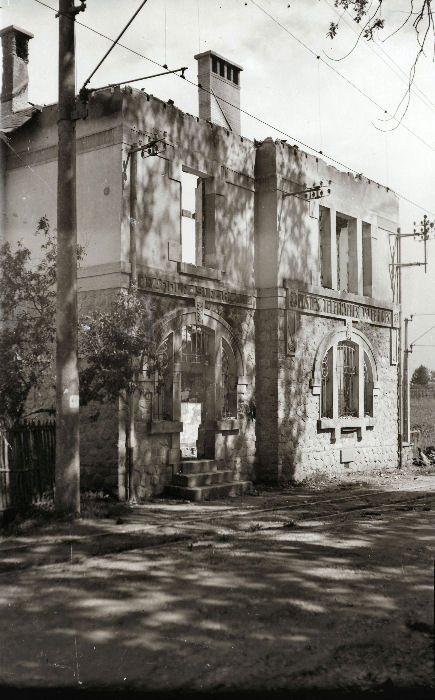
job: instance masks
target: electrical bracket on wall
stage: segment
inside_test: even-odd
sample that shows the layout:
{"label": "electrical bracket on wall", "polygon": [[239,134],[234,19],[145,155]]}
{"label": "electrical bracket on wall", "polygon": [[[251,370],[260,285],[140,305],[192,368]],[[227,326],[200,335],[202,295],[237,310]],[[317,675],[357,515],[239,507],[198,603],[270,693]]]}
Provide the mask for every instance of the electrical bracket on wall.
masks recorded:
{"label": "electrical bracket on wall", "polygon": [[[157,139],[150,140],[145,144],[140,144],[140,145],[130,149],[127,156],[127,159],[123,161],[123,181],[127,181],[127,169],[131,154],[133,153],[140,152],[142,158],[146,158],[154,156],[158,156],[165,151],[167,146],[173,145],[169,143],[163,138],[159,138]],[[166,136],[166,132],[164,132],[164,136]]]}
{"label": "electrical bracket on wall", "polygon": [[299,198],[307,201],[312,200],[316,200],[329,195],[331,192],[330,186],[332,181],[330,179],[326,184],[322,181],[318,184],[313,183],[313,187],[306,187],[304,184],[304,189],[294,192],[284,192],[282,196],[285,198],[291,196],[295,196]]}

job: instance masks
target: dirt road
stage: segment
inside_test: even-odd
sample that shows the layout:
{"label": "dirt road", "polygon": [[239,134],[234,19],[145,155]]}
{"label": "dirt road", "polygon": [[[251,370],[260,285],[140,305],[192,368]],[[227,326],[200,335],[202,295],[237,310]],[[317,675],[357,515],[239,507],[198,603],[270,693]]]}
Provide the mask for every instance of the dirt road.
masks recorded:
{"label": "dirt road", "polygon": [[2,685],[161,690],[224,690],[329,689],[430,688],[433,680],[432,619],[434,497],[430,482],[419,482],[406,488],[370,489],[358,486],[326,492],[303,490],[267,494],[257,501],[203,505],[155,503],[132,511],[127,524],[146,517],[151,527],[182,534],[189,538],[156,546],[87,557],[80,561],[7,572],[0,575],[2,609],[0,674]]}

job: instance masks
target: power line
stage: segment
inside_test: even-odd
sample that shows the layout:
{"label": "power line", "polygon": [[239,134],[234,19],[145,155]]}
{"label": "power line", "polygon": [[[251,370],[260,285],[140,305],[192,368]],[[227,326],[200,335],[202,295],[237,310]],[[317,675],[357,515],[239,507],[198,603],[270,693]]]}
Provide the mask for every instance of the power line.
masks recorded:
{"label": "power line", "polygon": [[[257,116],[220,97],[220,101],[225,103],[237,109],[242,113],[278,133],[288,138],[306,148],[317,156],[318,155],[354,174],[363,175],[360,171],[319,150],[318,150]],[[435,216],[435,212],[429,210],[424,206],[397,192],[390,188],[386,188],[401,199],[423,211]],[[164,69],[164,66],[157,61],[142,54],[138,51],[118,41],[117,45],[138,56]],[[90,26],[76,20],[76,24],[80,25],[99,36],[113,42],[113,38],[109,37]],[[213,93],[201,85],[185,77],[176,74],[179,78],[211,95]],[[56,9],[41,0],[34,0],[34,1],[56,13]],[[383,186],[366,176],[365,177],[370,181],[379,186]]]}
{"label": "power line", "polygon": [[411,346],[419,340],[424,336],[426,335],[435,328],[435,325],[432,326],[432,327],[427,330],[422,334],[415,339],[416,340],[409,344]]}
{"label": "power line", "polygon": [[27,163],[24,160],[20,155],[13,147],[9,142],[8,137],[4,134],[0,134],[0,138],[6,145],[23,164],[33,175],[44,183],[44,184],[50,191],[55,192],[54,188],[38,173]]}
{"label": "power line", "polygon": [[359,93],[389,117],[397,122],[397,126],[400,126],[410,133],[414,136],[430,149],[435,152],[435,147],[430,144],[399,120],[369,95],[365,92],[355,83],[341,73],[326,61],[303,41],[289,30],[276,18],[254,0],[250,0],[253,5],[255,6],[267,16],[288,34],[314,57],[319,60],[343,80],[350,85]]}
{"label": "power line", "polygon": [[[97,65],[83,85],[83,89],[87,86],[91,79],[107,57],[111,52],[125,32],[139,13],[145,4],[146,4],[147,0],[142,0],[141,4],[117,37],[113,42],[111,46]],[[165,37],[166,40],[166,34]]]}
{"label": "power line", "polygon": [[[406,82],[410,88],[414,91],[416,97],[422,101],[425,106],[435,112],[435,105],[425,93],[419,87],[414,80],[410,86],[409,81],[409,75],[400,66],[388,53],[383,47],[373,41],[371,42],[365,42],[362,44],[374,53],[402,82]],[[351,23],[345,20],[345,16],[349,14],[347,10],[345,10],[340,14],[337,8],[330,4],[329,0],[322,0],[326,5],[338,15],[340,19],[344,21],[345,25],[360,39],[361,34],[353,27]],[[385,60],[379,53],[380,50],[397,69],[396,70],[390,65]],[[334,59],[328,57],[329,60],[342,60],[340,59]],[[356,43],[352,50],[353,51],[357,44]],[[398,75],[398,71],[403,75]]]}

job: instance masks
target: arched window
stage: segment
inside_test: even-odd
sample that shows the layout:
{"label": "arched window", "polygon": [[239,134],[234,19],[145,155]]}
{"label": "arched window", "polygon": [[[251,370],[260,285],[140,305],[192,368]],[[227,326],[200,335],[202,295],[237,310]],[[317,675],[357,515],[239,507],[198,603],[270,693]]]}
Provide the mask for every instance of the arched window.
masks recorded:
{"label": "arched window", "polygon": [[332,359],[333,357],[332,348],[330,348],[325,355],[322,361],[322,382],[321,405],[321,416],[328,418],[333,418],[333,372]]}
{"label": "arched window", "polygon": [[332,333],[326,337],[319,348],[314,365],[313,393],[320,395],[320,428],[337,430],[344,429],[356,429],[360,431],[374,425],[374,396],[378,394],[376,367],[374,357],[367,339],[357,329],[351,329],[351,340],[344,331]]}
{"label": "arched window", "polygon": [[358,416],[358,398],[359,381],[358,374],[358,346],[351,342],[347,341],[337,343],[336,376],[338,400],[338,417],[354,416]]}
{"label": "arched window", "polygon": [[152,413],[152,420],[172,420],[172,384],[173,380],[171,368],[172,348],[172,333],[161,343],[156,354],[156,365],[152,376],[153,386]]}
{"label": "arched window", "polygon": [[371,365],[368,356],[366,352],[364,352],[364,416],[373,416],[373,387],[374,389],[373,373]]}

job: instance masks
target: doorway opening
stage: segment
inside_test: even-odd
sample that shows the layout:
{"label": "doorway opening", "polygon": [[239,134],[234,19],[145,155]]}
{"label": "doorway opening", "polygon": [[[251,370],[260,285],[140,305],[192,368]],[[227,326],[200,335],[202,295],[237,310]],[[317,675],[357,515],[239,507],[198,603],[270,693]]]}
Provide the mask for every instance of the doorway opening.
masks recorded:
{"label": "doorway opening", "polygon": [[181,359],[181,420],[183,424],[183,431],[180,436],[180,447],[182,459],[189,459],[200,458],[204,456],[204,446],[198,438],[200,427],[212,418],[214,390],[214,364],[212,360],[213,332],[203,326],[195,324],[188,324],[183,327],[182,332]]}

